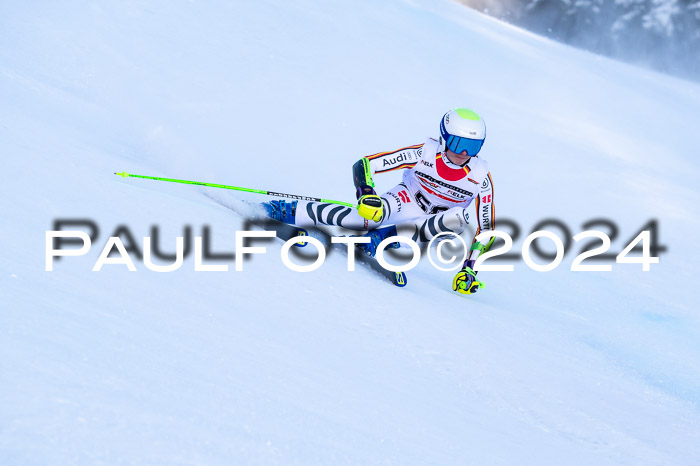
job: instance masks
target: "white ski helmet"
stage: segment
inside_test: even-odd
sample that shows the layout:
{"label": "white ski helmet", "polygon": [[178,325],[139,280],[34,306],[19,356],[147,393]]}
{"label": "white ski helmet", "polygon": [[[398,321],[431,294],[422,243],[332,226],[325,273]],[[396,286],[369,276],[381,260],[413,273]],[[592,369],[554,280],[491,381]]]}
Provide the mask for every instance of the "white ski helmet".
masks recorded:
{"label": "white ski helmet", "polygon": [[477,156],[483,145],[485,138],[485,124],[482,118],[474,111],[464,108],[459,108],[447,112],[443,117],[440,124],[440,147],[442,152],[448,149],[455,153],[460,154],[465,150],[469,156]]}

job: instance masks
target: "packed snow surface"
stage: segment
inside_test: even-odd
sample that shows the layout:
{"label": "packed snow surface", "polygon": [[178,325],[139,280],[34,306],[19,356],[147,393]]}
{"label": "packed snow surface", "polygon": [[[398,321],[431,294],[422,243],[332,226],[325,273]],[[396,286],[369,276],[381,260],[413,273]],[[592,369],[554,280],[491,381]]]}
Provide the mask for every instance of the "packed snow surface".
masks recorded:
{"label": "packed snow surface", "polygon": [[[700,86],[565,47],[502,23],[447,0],[322,1],[250,2],[140,1],[106,2],[3,2],[0,13],[0,135],[3,170],[0,233],[0,464],[697,464],[700,453],[700,331],[698,281]],[[398,289],[366,268],[347,273],[345,255],[332,253],[317,272],[297,274],[280,262],[281,240],[264,242],[268,252],[245,261],[242,273],[227,259],[228,272],[196,272],[192,253],[177,272],[155,273],[134,257],[136,273],[113,263],[91,272],[109,236],[123,226],[138,244],[157,226],[159,249],[171,253],[187,226],[196,237],[209,227],[212,252],[233,253],[236,232],[245,228],[249,202],[267,198],[212,188],[117,177],[114,171],[185,179],[354,201],[350,167],[361,156],[423,142],[437,133],[441,114],[453,107],[472,107],[484,117],[489,133],[481,156],[489,162],[495,185],[496,222],[507,217],[522,227],[513,251],[540,220],[559,218],[575,235],[592,219],[609,218],[620,228],[610,250],[617,255],[650,219],[658,220],[658,243],[668,248],[648,273],[638,264],[613,264],[612,272],[572,272],[569,267],[582,246],[575,243],[555,271],[538,273],[516,258],[513,272],[481,272],[486,288],[468,298],[451,292],[452,272],[439,272],[425,259],[409,273],[408,287]],[[100,230],[87,256],[56,259],[52,273],[45,270],[45,235],[57,219],[90,219]],[[379,192],[396,185],[400,172],[375,177]]]}

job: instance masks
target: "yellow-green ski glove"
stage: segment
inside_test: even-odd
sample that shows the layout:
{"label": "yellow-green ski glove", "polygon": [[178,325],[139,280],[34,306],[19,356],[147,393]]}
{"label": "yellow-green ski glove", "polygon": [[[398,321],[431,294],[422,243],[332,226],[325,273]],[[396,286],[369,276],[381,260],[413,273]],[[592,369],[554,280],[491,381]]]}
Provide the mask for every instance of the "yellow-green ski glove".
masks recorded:
{"label": "yellow-green ski glove", "polygon": [[362,195],[358,200],[358,214],[365,219],[374,221],[378,223],[382,220],[384,214],[382,200],[378,195],[374,194]]}
{"label": "yellow-green ski glove", "polygon": [[472,294],[477,292],[479,288],[483,288],[485,284],[476,280],[476,273],[469,267],[465,267],[453,278],[453,290],[462,294]]}

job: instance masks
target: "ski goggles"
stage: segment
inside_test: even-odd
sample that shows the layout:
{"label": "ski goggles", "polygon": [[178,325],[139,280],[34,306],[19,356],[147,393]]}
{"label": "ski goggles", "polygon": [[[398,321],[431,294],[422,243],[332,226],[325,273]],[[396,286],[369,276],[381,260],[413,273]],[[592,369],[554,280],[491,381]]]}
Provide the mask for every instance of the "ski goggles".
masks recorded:
{"label": "ski goggles", "polygon": [[461,154],[465,150],[469,156],[475,156],[480,150],[483,145],[484,141],[483,139],[473,139],[452,135],[448,135],[446,139],[446,148],[457,154]]}

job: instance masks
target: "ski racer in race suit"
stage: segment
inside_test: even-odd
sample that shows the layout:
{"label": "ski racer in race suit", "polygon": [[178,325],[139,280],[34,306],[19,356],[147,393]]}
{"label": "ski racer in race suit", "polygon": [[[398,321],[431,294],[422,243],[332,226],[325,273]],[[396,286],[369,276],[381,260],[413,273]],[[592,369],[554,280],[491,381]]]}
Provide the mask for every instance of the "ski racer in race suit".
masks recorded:
{"label": "ski racer in race suit", "polygon": [[[445,113],[440,124],[440,136],[438,140],[429,138],[425,143],[363,157],[352,168],[358,203],[357,210],[335,204],[299,200],[291,204],[275,200],[274,209],[268,209],[273,218],[300,226],[335,225],[354,230],[369,230],[365,235],[371,237],[372,243],[357,245],[373,256],[377,246],[383,239],[397,235],[396,226],[408,228],[415,242],[427,242],[439,233],[448,232],[459,234],[466,228],[468,221],[467,207],[475,201],[478,223],[475,238],[463,267],[453,280],[453,290],[465,294],[475,293],[483,284],[477,280],[473,268],[476,257],[490,248],[494,238],[482,245],[475,239],[482,232],[494,229],[494,199],[493,182],[486,162],[478,156],[485,139],[485,125],[483,119],[471,110],[460,108]],[[389,172],[398,169],[405,169],[402,182],[379,197],[374,190],[373,174]]]}

